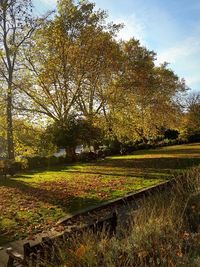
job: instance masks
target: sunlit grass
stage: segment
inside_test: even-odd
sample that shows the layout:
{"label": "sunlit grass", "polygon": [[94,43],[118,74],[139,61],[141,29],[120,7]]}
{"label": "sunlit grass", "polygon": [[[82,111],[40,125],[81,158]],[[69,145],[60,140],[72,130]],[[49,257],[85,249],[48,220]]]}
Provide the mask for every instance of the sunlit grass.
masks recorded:
{"label": "sunlit grass", "polygon": [[101,203],[108,200],[122,196],[127,193],[133,192],[171,178],[185,169],[192,166],[200,164],[200,144],[166,147],[158,149],[138,151],[131,155],[108,157],[107,159],[92,163],[68,165],[61,167],[53,168],[46,170],[39,170],[31,171],[18,175],[14,178],[0,179],[0,243],[5,243],[5,240],[18,238],[24,236],[31,235],[40,231],[50,229],[60,217],[78,210]]}

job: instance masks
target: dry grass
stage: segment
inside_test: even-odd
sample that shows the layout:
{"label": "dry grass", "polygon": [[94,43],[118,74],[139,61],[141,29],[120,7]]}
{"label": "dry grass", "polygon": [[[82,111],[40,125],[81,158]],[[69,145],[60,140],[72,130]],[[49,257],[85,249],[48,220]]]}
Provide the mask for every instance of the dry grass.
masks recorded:
{"label": "dry grass", "polygon": [[[161,266],[165,267],[186,266],[196,267],[200,266],[200,233],[193,234],[188,223],[187,210],[192,207],[188,204],[193,197],[199,195],[200,179],[200,167],[196,167],[186,172],[177,178],[177,184],[168,192],[164,193],[158,193],[157,195],[140,202],[140,209],[130,217],[128,227],[120,227],[116,236],[110,239],[105,232],[98,235],[94,235],[90,233],[85,233],[80,237],[69,241],[64,250],[61,249],[63,260],[66,263],[61,266],[70,267],[95,267],[99,266],[104,267],[130,267]],[[199,208],[196,212],[200,213],[200,196],[199,199]]]}

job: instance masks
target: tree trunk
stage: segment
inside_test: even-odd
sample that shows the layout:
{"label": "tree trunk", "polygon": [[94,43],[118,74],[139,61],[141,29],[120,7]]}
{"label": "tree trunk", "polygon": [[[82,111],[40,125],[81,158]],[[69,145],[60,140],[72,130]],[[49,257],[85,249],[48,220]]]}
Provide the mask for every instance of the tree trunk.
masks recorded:
{"label": "tree trunk", "polygon": [[8,158],[14,160],[15,157],[14,152],[14,147],[13,132],[13,128],[12,111],[12,90],[11,86],[8,87],[7,102],[7,144]]}
{"label": "tree trunk", "polygon": [[65,149],[66,153],[66,158],[69,158],[72,162],[76,161],[77,157],[76,158],[75,148],[73,147],[68,147]]}

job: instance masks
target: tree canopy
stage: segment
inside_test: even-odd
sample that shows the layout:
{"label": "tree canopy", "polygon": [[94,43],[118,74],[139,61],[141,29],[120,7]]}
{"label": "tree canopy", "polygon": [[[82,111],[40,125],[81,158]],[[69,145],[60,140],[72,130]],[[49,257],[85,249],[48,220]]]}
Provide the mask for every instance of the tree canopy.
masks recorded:
{"label": "tree canopy", "polygon": [[[132,141],[141,140],[145,142],[160,135],[164,136],[164,132],[169,129],[178,130],[185,114],[182,104],[181,98],[188,89],[184,80],[179,78],[165,61],[161,65],[156,65],[156,53],[141,45],[134,37],[127,41],[117,39],[116,36],[122,25],[109,22],[106,11],[96,9],[94,4],[85,0],[80,1],[64,0],[58,1],[56,13],[35,19],[32,14],[32,3],[28,0],[17,0],[13,1],[3,0],[0,6],[0,28],[1,56],[0,75],[3,89],[0,95],[1,99],[7,103],[4,107],[6,114],[2,120],[7,131],[7,137],[3,129],[1,139],[7,142],[8,157],[14,158],[14,148],[19,140],[14,133],[16,128],[23,124],[22,129],[34,127],[34,122],[39,120],[47,130],[41,128],[41,134],[50,131],[54,138],[52,142],[58,146],[63,146],[67,149],[87,140],[87,144],[91,142],[101,133],[101,138],[116,140],[122,142],[126,140]],[[188,121],[198,127],[194,113],[198,113],[198,104],[192,104],[188,111]],[[31,118],[29,122],[20,124],[27,116]],[[25,135],[29,136],[28,130],[23,130]],[[13,118],[17,123],[13,124]]]}

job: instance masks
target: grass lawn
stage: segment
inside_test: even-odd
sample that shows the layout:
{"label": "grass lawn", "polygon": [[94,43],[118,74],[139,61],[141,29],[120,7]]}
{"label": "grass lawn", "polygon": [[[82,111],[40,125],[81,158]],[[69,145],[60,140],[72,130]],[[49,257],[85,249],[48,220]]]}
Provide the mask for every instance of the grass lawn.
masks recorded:
{"label": "grass lawn", "polygon": [[0,179],[0,245],[12,240],[29,236],[42,231],[51,229],[57,220],[66,214],[116,197],[122,196],[126,193],[144,188],[170,178],[184,169],[196,165],[200,164],[200,144],[190,144],[186,145],[175,146],[143,151],[138,151],[131,155],[110,157],[106,159],[94,163],[82,164],[78,164],[47,170],[39,170],[25,173],[12,178]]}

